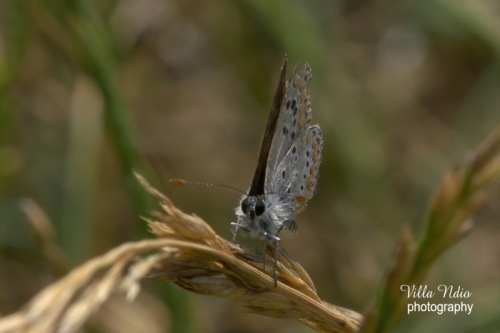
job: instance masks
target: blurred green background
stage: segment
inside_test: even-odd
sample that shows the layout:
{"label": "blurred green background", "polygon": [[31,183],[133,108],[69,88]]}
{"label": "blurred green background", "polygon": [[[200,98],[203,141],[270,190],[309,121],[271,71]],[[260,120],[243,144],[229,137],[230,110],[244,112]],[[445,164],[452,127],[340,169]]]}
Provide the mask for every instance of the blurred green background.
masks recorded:
{"label": "blurred green background", "polygon": [[[4,0],[0,2],[0,316],[15,312],[35,294],[57,278],[45,259],[19,203],[29,197],[42,208],[55,226],[58,242],[73,267],[122,243],[150,237],[138,215],[147,215],[155,206],[131,175],[132,168],[143,174],[185,211],[197,213],[228,239],[239,195],[231,191],[198,187],[174,187],[167,184],[169,177],[220,183],[246,190],[253,171],[284,54],[288,54],[290,68],[308,61],[314,74],[310,86],[314,122],[322,126],[325,142],[317,194],[298,218],[299,234],[283,238],[284,249],[310,273],[322,300],[361,312],[373,297],[390,261],[398,235],[406,223],[418,235],[427,203],[442,174],[500,124],[500,3],[496,0],[445,0],[397,1],[375,0],[328,1],[282,0],[192,1],[170,0],[108,0],[26,1]],[[426,282],[433,291],[441,284],[459,286],[473,293],[466,302],[474,304],[472,315],[421,313],[404,317],[396,332],[500,332],[500,298],[500,186],[495,186],[477,217],[474,232],[438,260]],[[102,332],[311,332],[296,322],[249,315],[231,301],[193,295],[161,282],[149,282],[137,302],[130,304],[117,297],[93,318],[93,329]],[[260,247],[259,243],[243,240],[243,245]]]}

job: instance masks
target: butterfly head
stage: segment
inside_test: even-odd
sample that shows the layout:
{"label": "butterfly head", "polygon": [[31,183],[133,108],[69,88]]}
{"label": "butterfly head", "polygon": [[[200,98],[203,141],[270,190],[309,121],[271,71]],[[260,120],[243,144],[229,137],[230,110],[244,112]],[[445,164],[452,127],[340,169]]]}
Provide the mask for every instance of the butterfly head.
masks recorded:
{"label": "butterfly head", "polygon": [[266,206],[262,196],[247,196],[246,198],[242,200],[241,204],[241,208],[242,212],[252,220],[256,217],[260,216],[265,212]]}

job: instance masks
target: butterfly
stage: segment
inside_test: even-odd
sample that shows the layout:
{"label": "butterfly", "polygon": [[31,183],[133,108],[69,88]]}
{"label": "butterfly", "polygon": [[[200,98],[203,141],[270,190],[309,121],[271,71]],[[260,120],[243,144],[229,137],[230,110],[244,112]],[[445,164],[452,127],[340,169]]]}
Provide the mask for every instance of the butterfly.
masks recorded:
{"label": "butterfly", "polygon": [[273,273],[275,286],[277,285],[276,268],[281,249],[281,241],[278,235],[283,230],[297,231],[297,226],[295,220],[295,216],[306,208],[307,202],[315,195],[319,173],[319,168],[322,158],[323,137],[319,125],[311,125],[311,107],[310,96],[305,87],[312,77],[310,66],[306,63],[300,73],[297,66],[288,82],[285,78],[287,67],[286,55],[261,144],[258,160],[248,192],[242,196],[239,204],[236,208],[237,221],[231,223],[234,244],[238,232],[264,241],[264,270],[265,268],[265,257],[268,243],[274,246],[275,258]]}

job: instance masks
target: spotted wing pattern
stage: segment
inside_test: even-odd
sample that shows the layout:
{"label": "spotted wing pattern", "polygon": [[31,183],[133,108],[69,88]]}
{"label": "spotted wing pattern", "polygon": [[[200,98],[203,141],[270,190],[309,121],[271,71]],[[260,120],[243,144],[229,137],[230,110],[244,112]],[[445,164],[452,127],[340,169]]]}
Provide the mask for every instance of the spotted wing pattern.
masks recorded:
{"label": "spotted wing pattern", "polygon": [[312,76],[310,67],[307,63],[301,73],[298,73],[298,66],[294,71],[290,79],[287,83],[288,87],[282,104],[274,138],[271,146],[266,171],[266,192],[275,191],[281,186],[269,186],[277,184],[269,181],[294,142],[304,130],[308,128],[311,122],[311,108],[310,97],[305,88]]}
{"label": "spotted wing pattern", "polygon": [[307,127],[294,142],[274,173],[272,182],[278,185],[272,191],[280,193],[284,193],[283,201],[289,202],[293,216],[305,209],[307,203],[315,193],[319,174],[319,167],[322,157],[323,140],[321,131],[318,125]]}
{"label": "spotted wing pattern", "polygon": [[276,193],[283,194],[282,201],[287,202],[292,218],[306,207],[307,201],[315,194],[322,154],[323,138],[319,126],[310,126],[312,116],[310,98],[305,88],[311,77],[311,69],[307,63],[301,73],[297,73],[297,68],[289,81],[277,127],[277,131],[271,147],[271,152],[267,170],[266,185],[266,193]]}
{"label": "spotted wing pattern", "polygon": [[[292,174],[288,176],[290,180],[290,186],[287,192],[292,194],[295,200],[293,208],[296,214],[305,209],[307,203],[316,192],[317,182],[319,175],[319,168],[322,158],[323,139],[321,129],[316,125],[308,128],[299,139],[296,145],[298,151],[297,156],[285,156],[277,171],[278,173],[282,170],[287,170],[287,165],[295,163]],[[295,147],[295,142],[290,149],[291,154]]]}

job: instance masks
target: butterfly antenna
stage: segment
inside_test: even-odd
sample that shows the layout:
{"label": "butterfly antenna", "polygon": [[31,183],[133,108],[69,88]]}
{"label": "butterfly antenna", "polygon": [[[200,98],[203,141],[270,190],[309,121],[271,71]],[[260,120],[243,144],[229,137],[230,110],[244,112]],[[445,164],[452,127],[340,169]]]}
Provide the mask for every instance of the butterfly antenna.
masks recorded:
{"label": "butterfly antenna", "polygon": [[229,189],[243,194],[247,194],[246,193],[240,190],[230,186],[219,184],[208,183],[202,182],[193,182],[187,181],[180,179],[170,179],[170,183],[174,185],[191,185],[200,186],[217,187]]}

